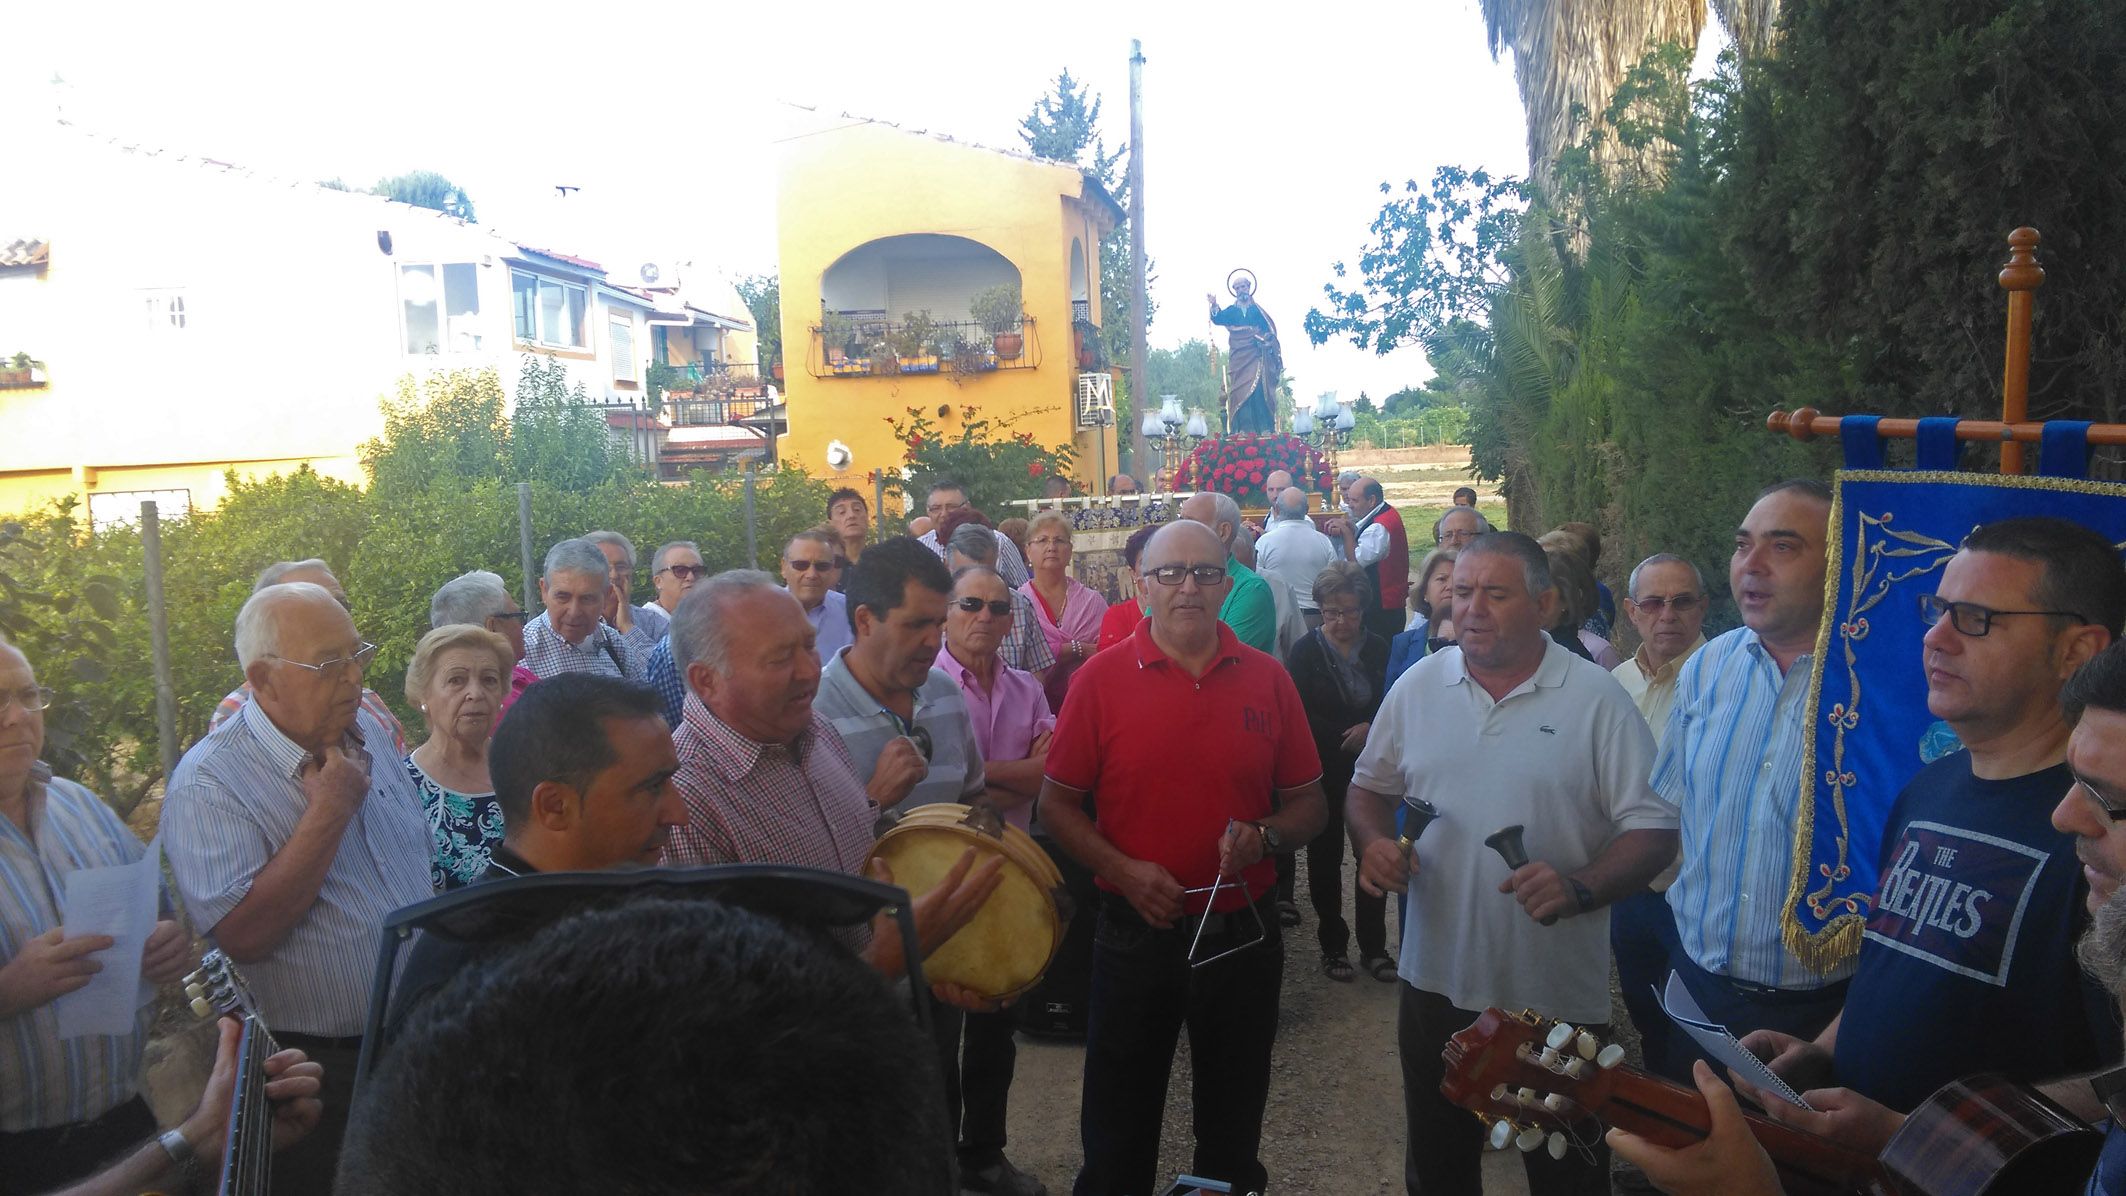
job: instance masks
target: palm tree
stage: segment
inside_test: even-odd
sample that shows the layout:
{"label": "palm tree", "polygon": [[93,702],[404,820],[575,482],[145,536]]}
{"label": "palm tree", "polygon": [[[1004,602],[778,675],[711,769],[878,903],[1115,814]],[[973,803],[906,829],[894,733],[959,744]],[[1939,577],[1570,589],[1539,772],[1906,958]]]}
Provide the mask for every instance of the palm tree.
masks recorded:
{"label": "palm tree", "polygon": [[[1585,137],[1588,123],[1607,110],[1620,82],[1650,49],[1669,42],[1696,48],[1707,18],[1706,0],[1481,0],[1490,49],[1495,59],[1508,46],[1513,51],[1516,76],[1527,117],[1531,177],[1544,194],[1553,192],[1553,167],[1562,151]],[[1780,0],[1714,0],[1713,7],[1745,58],[1769,50]],[[1597,160],[1610,164],[1629,152],[1611,143],[1596,146]]]}

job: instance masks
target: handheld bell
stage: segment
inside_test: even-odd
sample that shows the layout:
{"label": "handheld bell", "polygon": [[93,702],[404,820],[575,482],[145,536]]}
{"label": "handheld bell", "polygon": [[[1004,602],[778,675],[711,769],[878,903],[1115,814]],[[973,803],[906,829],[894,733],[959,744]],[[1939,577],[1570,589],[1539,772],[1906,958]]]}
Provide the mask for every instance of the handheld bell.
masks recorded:
{"label": "handheld bell", "polygon": [[1405,816],[1403,833],[1398,839],[1399,846],[1406,852],[1419,840],[1427,827],[1441,815],[1436,806],[1425,798],[1407,794],[1402,800]]}
{"label": "handheld bell", "polygon": [[[1497,852],[1511,870],[1516,871],[1530,863],[1523,841],[1524,827],[1518,823],[1501,829],[1486,838],[1484,844]],[[1539,924],[1546,926],[1554,924],[1558,916],[1553,914],[1539,919]]]}

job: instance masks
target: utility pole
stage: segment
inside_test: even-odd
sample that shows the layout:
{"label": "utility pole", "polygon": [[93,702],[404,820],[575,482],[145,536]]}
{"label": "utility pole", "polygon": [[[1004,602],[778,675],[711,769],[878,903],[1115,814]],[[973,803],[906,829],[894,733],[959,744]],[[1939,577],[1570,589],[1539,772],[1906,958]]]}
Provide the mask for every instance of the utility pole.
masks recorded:
{"label": "utility pole", "polygon": [[1132,327],[1130,392],[1134,417],[1131,422],[1132,469],[1143,473],[1151,453],[1141,428],[1149,397],[1147,333],[1148,312],[1144,215],[1144,135],[1142,93],[1142,74],[1145,60],[1139,39],[1133,39],[1130,63],[1130,110],[1129,217],[1131,228]]}

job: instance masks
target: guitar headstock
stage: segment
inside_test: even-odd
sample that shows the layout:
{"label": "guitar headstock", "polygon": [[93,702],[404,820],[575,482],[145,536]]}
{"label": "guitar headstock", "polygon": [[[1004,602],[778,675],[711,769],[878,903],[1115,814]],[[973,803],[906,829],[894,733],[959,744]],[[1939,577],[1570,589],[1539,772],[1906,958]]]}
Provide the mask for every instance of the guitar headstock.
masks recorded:
{"label": "guitar headstock", "polygon": [[1524,1011],[1516,1015],[1493,1007],[1451,1038],[1443,1053],[1446,1068],[1440,1091],[1452,1102],[1471,1111],[1488,1124],[1490,1140],[1496,1149],[1512,1143],[1526,1153],[1546,1144],[1553,1157],[1562,1158],[1571,1145],[1573,1127],[1595,1115],[1608,1100],[1613,1070],[1624,1059],[1624,1049],[1616,1044],[1602,1044],[1589,1032]]}
{"label": "guitar headstock", "polygon": [[210,949],[203,956],[198,969],[182,979],[192,1014],[202,1019],[226,1015],[257,1018],[256,1003],[241,974],[220,949]]}

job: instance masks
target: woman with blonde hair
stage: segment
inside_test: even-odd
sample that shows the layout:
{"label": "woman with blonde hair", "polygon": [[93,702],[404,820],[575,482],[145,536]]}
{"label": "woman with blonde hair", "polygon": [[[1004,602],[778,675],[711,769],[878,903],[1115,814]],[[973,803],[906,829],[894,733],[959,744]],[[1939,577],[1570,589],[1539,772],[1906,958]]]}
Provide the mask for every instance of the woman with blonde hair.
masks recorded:
{"label": "woman with blonde hair", "polygon": [[1100,630],[1108,605],[1102,597],[1069,574],[1073,548],[1071,524],[1060,511],[1042,511],[1028,520],[1027,547],[1032,578],[1019,590],[1032,601],[1039,626],[1057,661],[1044,677],[1044,688],[1052,710],[1060,711],[1071,676],[1097,648]]}
{"label": "woman with blonde hair", "polygon": [[405,767],[422,799],[433,837],[431,881],[439,892],[468,885],[486,870],[492,851],[503,837],[503,818],[489,773],[488,748],[514,664],[514,649],[504,637],[472,624],[451,624],[434,629],[420,640],[405,678],[405,695],[421,711],[429,737],[406,756]]}
{"label": "woman with blonde hair", "polygon": [[1407,629],[1393,637],[1389,644],[1386,684],[1391,687],[1401,674],[1427,654],[1431,641],[1443,637],[1451,642],[1452,578],[1456,549],[1436,548],[1426,553],[1415,572],[1411,590],[1413,611],[1417,617]]}

